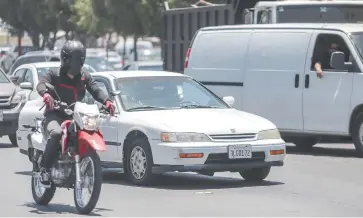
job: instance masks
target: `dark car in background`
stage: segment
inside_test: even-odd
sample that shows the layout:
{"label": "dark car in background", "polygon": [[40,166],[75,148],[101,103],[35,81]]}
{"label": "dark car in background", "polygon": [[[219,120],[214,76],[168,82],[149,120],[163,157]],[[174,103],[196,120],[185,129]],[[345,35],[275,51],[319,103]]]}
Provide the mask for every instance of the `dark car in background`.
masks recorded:
{"label": "dark car in background", "polygon": [[44,62],[55,61],[59,62],[60,60],[60,54],[59,52],[51,51],[32,51],[34,52],[29,52],[17,58],[13,65],[11,67],[8,73],[10,75],[12,75],[13,71],[18,67],[21,65],[26,64],[40,62]]}

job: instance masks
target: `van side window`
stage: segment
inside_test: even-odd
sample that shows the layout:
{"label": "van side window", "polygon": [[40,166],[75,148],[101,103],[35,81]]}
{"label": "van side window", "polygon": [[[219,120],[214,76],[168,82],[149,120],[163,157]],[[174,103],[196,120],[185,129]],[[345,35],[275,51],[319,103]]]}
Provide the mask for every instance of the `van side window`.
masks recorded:
{"label": "van side window", "polygon": [[341,51],[345,53],[345,60],[346,62],[350,61],[353,57],[351,57],[351,53],[348,47],[345,42],[339,35],[333,34],[320,34],[317,38],[314,49],[313,57],[312,58],[311,70],[315,72],[315,65],[316,63],[320,63],[322,70],[329,71],[348,71],[344,69],[333,69],[330,65],[330,59],[332,52],[337,51]]}

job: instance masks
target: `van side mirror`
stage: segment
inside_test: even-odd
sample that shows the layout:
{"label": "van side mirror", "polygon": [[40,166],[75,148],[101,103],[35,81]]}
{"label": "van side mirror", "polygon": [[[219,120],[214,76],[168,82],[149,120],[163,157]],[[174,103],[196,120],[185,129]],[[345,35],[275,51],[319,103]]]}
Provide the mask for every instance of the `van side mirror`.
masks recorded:
{"label": "van side mirror", "polygon": [[223,96],[223,101],[231,107],[233,107],[235,102],[235,100],[233,96],[225,96],[224,98]]}
{"label": "van side mirror", "polygon": [[350,62],[345,62],[345,54],[343,52],[337,51],[332,53],[330,61],[330,66],[335,69],[342,70],[348,69],[348,68],[352,66],[352,63]]}

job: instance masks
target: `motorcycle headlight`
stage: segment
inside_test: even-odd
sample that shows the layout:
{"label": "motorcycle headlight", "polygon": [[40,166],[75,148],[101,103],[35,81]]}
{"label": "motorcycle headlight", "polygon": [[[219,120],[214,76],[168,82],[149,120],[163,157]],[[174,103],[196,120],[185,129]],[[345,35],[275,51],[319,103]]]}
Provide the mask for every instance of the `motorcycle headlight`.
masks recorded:
{"label": "motorcycle headlight", "polygon": [[202,133],[165,133],[165,132],[160,134],[160,138],[162,142],[207,142],[211,141],[209,137],[206,135]]}
{"label": "motorcycle headlight", "polygon": [[96,115],[92,116],[84,114],[80,114],[81,120],[82,120],[83,128],[90,131],[93,131],[97,129],[99,125],[99,115]]}
{"label": "motorcycle headlight", "polygon": [[260,131],[258,134],[257,140],[261,140],[276,139],[280,139],[281,137],[280,133],[278,129],[272,129],[268,130]]}
{"label": "motorcycle headlight", "polygon": [[27,93],[25,92],[17,92],[12,99],[11,102],[13,104],[25,103],[28,99],[27,98]]}

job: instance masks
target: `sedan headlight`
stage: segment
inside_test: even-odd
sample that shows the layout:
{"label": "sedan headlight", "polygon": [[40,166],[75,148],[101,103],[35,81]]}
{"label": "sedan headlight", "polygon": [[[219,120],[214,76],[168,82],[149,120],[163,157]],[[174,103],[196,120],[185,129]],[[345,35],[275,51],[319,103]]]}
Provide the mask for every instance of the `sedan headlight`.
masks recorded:
{"label": "sedan headlight", "polygon": [[28,100],[27,97],[27,93],[25,92],[17,92],[12,99],[11,103],[14,104],[24,103]]}
{"label": "sedan headlight", "polygon": [[160,136],[162,142],[206,142],[211,141],[209,137],[206,135],[202,133],[161,133]]}
{"label": "sedan headlight", "polygon": [[280,133],[278,129],[272,129],[268,130],[260,131],[258,134],[257,140],[261,140],[274,139],[280,139],[281,137]]}
{"label": "sedan headlight", "polygon": [[99,125],[99,115],[92,116],[84,114],[80,114],[81,120],[82,120],[83,128],[90,131],[93,131],[97,129]]}

